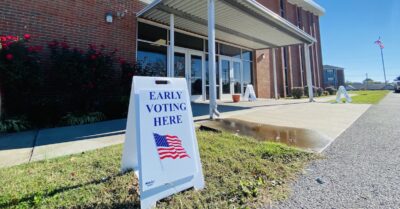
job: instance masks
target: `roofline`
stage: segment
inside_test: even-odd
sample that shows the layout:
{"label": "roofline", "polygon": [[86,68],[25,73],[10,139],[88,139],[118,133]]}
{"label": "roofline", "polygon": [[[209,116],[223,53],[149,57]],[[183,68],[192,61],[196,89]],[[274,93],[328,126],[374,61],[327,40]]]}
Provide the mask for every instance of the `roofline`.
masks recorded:
{"label": "roofline", "polygon": [[[287,20],[261,4],[255,0],[244,0],[246,1],[258,9],[264,12],[270,16],[272,17],[272,21],[276,24],[279,24],[287,29],[289,33],[290,33],[294,34],[298,36],[297,38],[310,44],[317,42],[317,40],[313,37],[293,24]],[[138,18],[150,10],[157,7],[162,1],[163,0],[155,0],[140,11],[136,15]],[[222,0],[226,3],[229,3],[229,1]]]}
{"label": "roofline", "polygon": [[318,4],[313,0],[304,0],[304,2],[315,8],[318,12],[321,12],[318,14],[317,15],[321,16],[325,14],[325,12],[326,12],[324,8]]}
{"label": "roofline", "polygon": [[345,68],[337,66],[329,65],[323,65],[323,68],[329,68],[340,69],[344,70]]}
{"label": "roofline", "polygon": [[292,30],[292,32],[297,33],[297,35],[302,36],[306,42],[307,40],[309,44],[311,44],[317,42],[317,40],[313,37],[290,22],[276,13],[266,7],[260,3],[255,0],[245,0],[251,3],[255,6],[262,10],[266,13],[273,17],[277,23],[282,22]]}
{"label": "roofline", "polygon": [[[313,13],[319,16],[323,16],[325,13],[326,12],[324,8],[318,4],[313,0],[287,0],[291,3],[297,5],[305,10]],[[305,7],[311,7],[313,10],[308,9]]]}
{"label": "roofline", "polygon": [[153,2],[149,4],[137,13],[136,12],[136,17],[139,17],[145,13],[149,10],[156,6],[157,5],[162,1],[160,0],[154,0]]}

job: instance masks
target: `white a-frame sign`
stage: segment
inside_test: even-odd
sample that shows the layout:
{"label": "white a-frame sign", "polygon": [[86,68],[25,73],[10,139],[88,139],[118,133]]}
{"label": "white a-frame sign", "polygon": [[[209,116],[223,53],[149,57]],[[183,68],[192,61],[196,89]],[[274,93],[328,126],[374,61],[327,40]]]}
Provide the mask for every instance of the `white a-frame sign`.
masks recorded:
{"label": "white a-frame sign", "polygon": [[130,100],[125,142],[122,159],[122,171],[133,169],[139,180],[141,208],[151,208],[155,206],[157,201],[178,192],[191,188],[200,189],[204,188],[204,180],[194,127],[190,99],[188,92],[186,79],[182,78],[136,77],[133,78]]}

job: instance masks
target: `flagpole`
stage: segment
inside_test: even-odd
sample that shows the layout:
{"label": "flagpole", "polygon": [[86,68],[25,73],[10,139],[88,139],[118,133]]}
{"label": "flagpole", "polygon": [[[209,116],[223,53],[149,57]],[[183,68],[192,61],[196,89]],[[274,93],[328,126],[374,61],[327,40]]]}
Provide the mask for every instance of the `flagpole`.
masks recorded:
{"label": "flagpole", "polygon": [[383,49],[384,48],[380,47],[381,52],[381,56],[383,68],[384,77],[385,81],[385,88],[387,86],[387,82],[385,69],[385,65],[383,53]]}

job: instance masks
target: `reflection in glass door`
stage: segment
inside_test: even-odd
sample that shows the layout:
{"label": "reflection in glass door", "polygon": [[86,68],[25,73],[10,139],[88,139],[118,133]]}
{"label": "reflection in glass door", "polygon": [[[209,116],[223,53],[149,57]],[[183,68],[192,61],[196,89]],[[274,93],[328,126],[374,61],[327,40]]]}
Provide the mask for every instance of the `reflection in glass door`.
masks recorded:
{"label": "reflection in glass door", "polygon": [[231,63],[230,61],[225,59],[221,59],[221,78],[222,90],[222,94],[231,94]]}
{"label": "reflection in glass door", "polygon": [[185,70],[186,62],[186,58],[185,53],[177,52],[175,52],[174,63],[174,77],[181,77],[185,78],[186,73]]}
{"label": "reflection in glass door", "polygon": [[242,94],[242,80],[241,67],[241,63],[236,61],[233,61],[233,78],[232,83],[233,87],[233,93],[236,94]]}
{"label": "reflection in glass door", "polygon": [[221,79],[222,91],[223,98],[221,99],[231,99],[231,95],[234,94],[240,94],[240,96],[243,92],[243,87],[242,82],[243,84],[242,73],[242,63],[240,59],[238,59],[230,57],[220,57],[220,65]]}
{"label": "reflection in glass door", "polygon": [[[205,66],[206,70],[205,77],[206,82],[205,85],[206,90],[205,88],[206,98],[204,99],[208,100],[210,99],[209,80],[209,70],[208,55],[206,55],[206,59]],[[218,57],[216,57],[216,67],[215,71],[216,75],[216,89],[217,99],[220,99],[220,81],[218,59]]]}
{"label": "reflection in glass door", "polygon": [[192,101],[196,100],[200,100],[204,99],[203,96],[203,74],[204,56],[203,52],[200,52],[192,50],[181,48],[175,48],[174,59],[174,71],[173,73],[174,77],[186,78],[187,83],[189,92]]}
{"label": "reflection in glass door", "polygon": [[194,100],[195,100],[202,97],[203,93],[203,81],[202,77],[203,77],[202,73],[203,65],[203,57],[198,55],[191,54],[190,57],[191,66],[190,73],[191,90],[191,95]]}

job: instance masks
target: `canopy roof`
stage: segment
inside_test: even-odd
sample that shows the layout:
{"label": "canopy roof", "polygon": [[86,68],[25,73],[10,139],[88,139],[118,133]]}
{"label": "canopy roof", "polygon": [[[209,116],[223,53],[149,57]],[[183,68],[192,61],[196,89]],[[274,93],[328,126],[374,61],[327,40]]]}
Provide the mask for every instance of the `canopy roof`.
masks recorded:
{"label": "canopy roof", "polygon": [[[215,31],[216,39],[223,41],[232,43],[253,49],[263,49],[305,43],[309,44],[316,41],[313,37],[309,35],[286,20],[254,0],[215,0]],[[200,35],[207,36],[208,26],[208,9],[207,0],[156,0],[150,4],[137,14],[137,17],[168,25],[170,20],[169,15],[174,13],[175,17],[175,27],[190,32],[196,33]]]}

